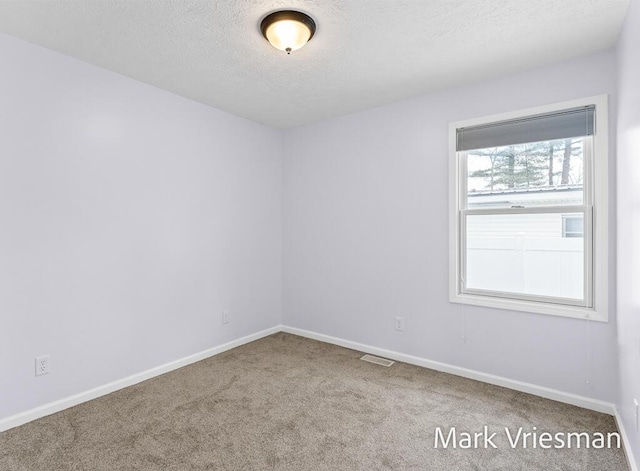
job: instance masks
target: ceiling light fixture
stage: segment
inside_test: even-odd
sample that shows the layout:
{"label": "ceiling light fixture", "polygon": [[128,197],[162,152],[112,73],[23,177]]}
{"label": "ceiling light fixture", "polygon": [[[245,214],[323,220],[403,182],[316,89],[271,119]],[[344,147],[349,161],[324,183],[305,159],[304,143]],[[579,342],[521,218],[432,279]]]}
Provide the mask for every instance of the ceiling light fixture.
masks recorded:
{"label": "ceiling light fixture", "polygon": [[302,47],[313,37],[316,30],[316,23],[311,17],[302,12],[290,10],[283,10],[274,12],[266,16],[262,21],[260,27],[263,35],[274,48],[284,51],[288,54]]}

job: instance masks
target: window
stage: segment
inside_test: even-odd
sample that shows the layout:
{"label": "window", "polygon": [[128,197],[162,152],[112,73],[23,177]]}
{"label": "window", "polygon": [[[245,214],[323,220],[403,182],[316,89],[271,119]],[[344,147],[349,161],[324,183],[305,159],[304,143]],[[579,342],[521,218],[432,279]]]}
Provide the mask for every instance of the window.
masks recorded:
{"label": "window", "polygon": [[565,215],[563,217],[562,236],[566,238],[583,238],[584,234],[583,216],[577,216]]}
{"label": "window", "polygon": [[450,170],[450,301],[461,303],[607,321],[607,101],[606,96],[592,98],[450,124],[451,155]]}

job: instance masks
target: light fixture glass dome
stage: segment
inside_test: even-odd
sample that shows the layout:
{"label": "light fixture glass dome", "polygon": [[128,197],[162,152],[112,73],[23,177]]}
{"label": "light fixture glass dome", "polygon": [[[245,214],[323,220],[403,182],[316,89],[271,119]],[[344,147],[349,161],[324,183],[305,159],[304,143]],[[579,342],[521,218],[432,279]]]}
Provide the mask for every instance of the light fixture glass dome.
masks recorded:
{"label": "light fixture glass dome", "polygon": [[301,12],[287,10],[272,13],[264,18],[261,23],[261,30],[265,38],[276,48],[289,53],[303,47],[313,36],[316,29],[316,25],[313,19],[307,15]]}

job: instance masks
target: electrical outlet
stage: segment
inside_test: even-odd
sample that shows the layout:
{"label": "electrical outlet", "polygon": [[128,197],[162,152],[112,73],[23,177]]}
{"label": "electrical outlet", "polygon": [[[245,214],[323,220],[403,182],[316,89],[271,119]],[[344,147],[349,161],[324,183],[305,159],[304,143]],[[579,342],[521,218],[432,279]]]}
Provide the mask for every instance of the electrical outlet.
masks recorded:
{"label": "electrical outlet", "polygon": [[395,317],[395,330],[400,331],[404,331],[405,329],[405,319],[402,317]]}
{"label": "electrical outlet", "polygon": [[638,431],[639,427],[639,405],[638,400],[634,398],[634,405],[635,423],[636,431]]}
{"label": "electrical outlet", "polygon": [[222,324],[228,324],[229,322],[229,311],[222,311]]}
{"label": "electrical outlet", "polygon": [[38,357],[35,358],[35,375],[38,376],[44,375],[50,373],[50,355],[49,354]]}

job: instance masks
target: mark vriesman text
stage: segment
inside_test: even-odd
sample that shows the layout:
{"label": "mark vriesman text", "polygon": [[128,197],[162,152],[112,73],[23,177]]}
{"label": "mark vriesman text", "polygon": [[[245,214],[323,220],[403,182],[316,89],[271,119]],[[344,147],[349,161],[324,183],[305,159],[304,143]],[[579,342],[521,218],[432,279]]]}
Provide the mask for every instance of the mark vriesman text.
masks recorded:
{"label": "mark vriesman text", "polygon": [[[597,432],[559,432],[553,433],[537,431],[535,426],[529,431],[525,431],[522,426],[517,429],[504,428],[503,432],[511,448],[539,448],[543,449],[584,448],[602,449],[607,448],[620,448],[621,439],[618,432],[609,432],[605,433]],[[440,426],[435,428],[435,448],[457,448],[464,449],[491,448],[496,449],[500,447],[496,444],[498,432],[490,432],[488,426],[484,426],[481,432],[458,432],[455,427],[450,427],[445,434]]]}

